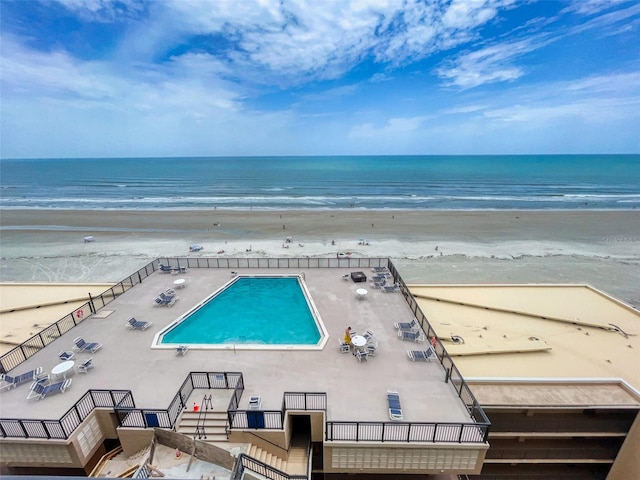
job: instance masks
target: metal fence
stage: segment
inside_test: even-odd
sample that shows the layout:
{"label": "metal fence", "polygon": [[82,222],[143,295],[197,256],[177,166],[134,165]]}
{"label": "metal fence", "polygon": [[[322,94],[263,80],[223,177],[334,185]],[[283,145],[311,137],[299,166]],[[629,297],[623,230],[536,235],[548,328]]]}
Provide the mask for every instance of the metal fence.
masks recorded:
{"label": "metal fence", "polygon": [[427,337],[432,344],[439,360],[445,369],[446,381],[450,381],[469,412],[471,418],[476,422],[473,426],[481,429],[484,433],[484,437],[482,441],[486,443],[490,425],[490,422],[488,418],[459,371],[442,343],[438,338],[436,333],[415,299],[411,294],[407,286],[400,276],[392,262],[389,262],[389,269],[395,281],[399,285],[400,291],[405,298],[410,309],[421,326]]}
{"label": "metal fence", "polygon": [[154,272],[158,261],[153,261],[123,280],[117,283],[96,297],[90,296],[90,300],[73,311],[0,357],[0,373],[6,373],[19,365],[61,336],[69,331],[87,319],[98,310],[111,302]]}
{"label": "metal fence", "polygon": [[89,390],[58,420],[20,419],[12,419],[4,418],[0,419],[0,435],[5,438],[68,439],[73,432],[91,413],[95,408],[114,408],[118,405],[135,407],[130,390]]}
{"label": "metal fence", "polygon": [[454,423],[388,422],[342,422],[326,421],[326,441],[347,441],[388,442],[475,443],[484,443],[489,425]]}
{"label": "metal fence", "polygon": [[167,409],[152,409],[136,408],[131,390],[90,390],[84,395],[58,420],[30,419],[12,419],[4,418],[0,419],[0,436],[8,438],[68,439],[72,433],[95,408],[112,408],[116,414],[120,427],[149,428],[155,427],[166,428],[173,428],[180,413],[187,406],[186,401],[194,389],[214,389],[243,388],[242,374],[238,372],[190,372],[185,379]]}
{"label": "metal fence", "polygon": [[[327,422],[327,440],[335,440],[404,441],[486,442],[490,422],[435,332],[393,264],[388,258],[273,258],[163,257],[153,261],[74,311],[29,339],[0,358],[0,373],[5,373],[26,360],[57,338],[89,317],[85,312],[94,313],[159,269],[161,264],[177,268],[269,269],[358,268],[388,267],[410,309],[426,334],[431,339],[438,358],[446,371],[446,381],[450,381],[475,423],[467,424],[363,422]],[[153,427],[172,428],[186,404],[186,400],[195,388],[234,388],[228,411],[229,427],[234,428],[247,428],[255,426],[251,411],[237,409],[244,386],[241,373],[192,372],[185,380],[167,409],[136,409],[130,391],[116,404],[107,406],[115,407],[121,426],[145,428]],[[64,438],[80,424],[64,418],[77,408],[77,403],[60,421],[32,420],[0,420],[0,433],[4,436],[51,438]],[[326,410],[326,394],[299,394],[289,393],[284,395],[282,411],[262,411],[261,428],[282,429],[285,409]],[[65,426],[55,426],[64,419]],[[5,433],[5,421],[9,434]]]}
{"label": "metal fence", "polygon": [[187,406],[187,400],[195,389],[233,389],[241,392],[244,388],[243,378],[241,372],[190,372],[185,379],[167,409],[148,409],[117,405],[114,409],[121,427],[144,428],[173,428],[180,414]]}

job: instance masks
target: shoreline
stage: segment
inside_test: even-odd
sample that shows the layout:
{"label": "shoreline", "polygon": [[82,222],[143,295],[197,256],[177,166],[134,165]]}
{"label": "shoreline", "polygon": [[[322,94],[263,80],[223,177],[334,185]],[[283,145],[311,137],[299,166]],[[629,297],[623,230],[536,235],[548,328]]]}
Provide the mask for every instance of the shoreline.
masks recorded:
{"label": "shoreline", "polygon": [[[634,286],[640,284],[640,211],[566,211],[528,210],[490,211],[376,210],[283,210],[257,211],[214,209],[198,211],[78,210],[0,210],[1,252],[0,275],[2,281],[92,282],[119,281],[153,259],[164,257],[328,257],[343,252],[353,256],[390,257],[406,281],[413,283],[587,283],[638,306],[640,297]],[[191,244],[203,245],[204,249],[196,253],[188,252]],[[94,236],[95,242],[83,243],[83,236]]]}

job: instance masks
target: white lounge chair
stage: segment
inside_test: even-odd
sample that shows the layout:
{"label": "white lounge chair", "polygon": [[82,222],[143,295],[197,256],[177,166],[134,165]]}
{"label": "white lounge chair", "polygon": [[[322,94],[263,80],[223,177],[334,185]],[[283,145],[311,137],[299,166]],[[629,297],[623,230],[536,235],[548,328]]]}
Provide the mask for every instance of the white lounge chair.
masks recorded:
{"label": "white lounge chair", "polygon": [[58,356],[60,360],[61,361],[65,361],[72,360],[75,356],[74,352],[70,351],[61,351],[63,352],[59,352]]}
{"label": "white lounge chair", "polygon": [[417,320],[415,318],[410,322],[396,322],[394,323],[394,327],[399,330],[411,330],[419,327]]}
{"label": "white lounge chair", "polygon": [[74,345],[73,350],[76,352],[89,352],[94,353],[101,348],[102,344],[95,342],[87,342],[81,337],[77,337],[74,341]]}
{"label": "white lounge chair", "polygon": [[253,410],[257,410],[260,409],[261,405],[261,396],[257,395],[258,396],[251,396],[249,400],[249,409]]}
{"label": "white lounge chair", "polygon": [[27,399],[35,398],[38,400],[44,398],[48,395],[56,393],[64,393],[71,383],[72,379],[66,379],[61,381],[49,384],[45,384],[41,382],[37,381],[32,384]]}
{"label": "white lounge chair", "polygon": [[396,391],[387,391],[387,400],[388,406],[389,416],[391,420],[403,420],[403,415],[399,393]]}
{"label": "white lounge chair", "polygon": [[135,330],[145,330],[151,326],[152,322],[139,321],[134,318],[136,317],[131,317],[125,326],[130,329]]}
{"label": "white lounge chair", "polygon": [[412,331],[402,330],[398,330],[398,336],[400,339],[408,341],[421,342],[425,340],[424,333],[420,330]]}
{"label": "white lounge chair", "polygon": [[437,358],[436,354],[431,345],[428,349],[424,350],[408,350],[407,353],[409,359],[413,361],[430,361],[433,359]]}
{"label": "white lounge chair", "polygon": [[6,374],[0,374],[0,390],[8,389],[14,388],[24,383],[42,378],[48,378],[48,374],[42,374],[43,367],[39,367],[24,373],[14,376]]}

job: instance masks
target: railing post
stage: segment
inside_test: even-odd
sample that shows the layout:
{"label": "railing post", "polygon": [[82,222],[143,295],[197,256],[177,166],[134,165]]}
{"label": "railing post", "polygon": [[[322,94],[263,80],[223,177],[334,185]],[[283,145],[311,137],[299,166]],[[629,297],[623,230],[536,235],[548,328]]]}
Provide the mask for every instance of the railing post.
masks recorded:
{"label": "railing post", "polygon": [[30,438],[27,432],[25,426],[24,428],[23,421],[21,420],[19,420],[18,424],[23,432],[25,438]]}
{"label": "railing post", "polygon": [[385,432],[386,422],[383,422],[382,424],[381,441],[382,442],[386,441],[385,440]]}

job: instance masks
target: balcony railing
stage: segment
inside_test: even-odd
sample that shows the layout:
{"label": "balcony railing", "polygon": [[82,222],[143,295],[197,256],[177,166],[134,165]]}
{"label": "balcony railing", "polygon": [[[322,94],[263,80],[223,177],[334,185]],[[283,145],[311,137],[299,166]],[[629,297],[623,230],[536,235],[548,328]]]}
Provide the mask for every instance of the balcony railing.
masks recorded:
{"label": "balcony railing", "polygon": [[461,423],[383,422],[342,422],[327,421],[326,426],[326,441],[347,441],[388,442],[473,443],[484,443],[489,425],[481,425],[474,423],[467,424]]}
{"label": "balcony railing", "polygon": [[119,405],[134,407],[133,399],[129,390],[88,390],[59,420],[17,419],[4,418],[0,419],[0,435],[5,438],[68,439],[73,432],[91,413],[95,408],[114,408]]}
{"label": "balcony railing", "polygon": [[240,391],[244,388],[242,374],[235,372],[190,372],[175,395],[167,409],[150,409],[136,408],[132,393],[128,390],[90,390],[84,395],[58,420],[34,419],[20,419],[0,418],[0,437],[12,438],[68,439],[73,432],[91,413],[95,408],[111,408],[116,412],[120,427],[150,428],[154,427],[173,428],[180,413],[186,406],[186,402],[194,389],[223,389],[234,388],[234,391]]}

